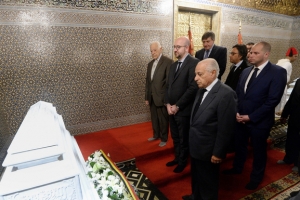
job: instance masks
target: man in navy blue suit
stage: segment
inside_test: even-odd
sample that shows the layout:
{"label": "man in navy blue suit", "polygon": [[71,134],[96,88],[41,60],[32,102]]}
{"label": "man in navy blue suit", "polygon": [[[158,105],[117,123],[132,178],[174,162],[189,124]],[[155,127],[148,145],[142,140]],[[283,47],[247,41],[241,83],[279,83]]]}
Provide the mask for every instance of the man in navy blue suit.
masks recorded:
{"label": "man in navy blue suit", "polygon": [[233,164],[233,168],[222,172],[225,174],[241,174],[247,157],[247,147],[250,136],[253,146],[253,156],[252,171],[250,177],[250,181],[245,188],[249,190],[253,190],[257,188],[264,176],[267,157],[267,139],[274,122],[275,107],[280,102],[286,83],[287,76],[286,74],[286,70],[281,67],[274,65],[269,62],[269,58],[271,47],[269,43],[265,42],[259,42],[253,46],[250,52],[249,61],[254,66],[244,69],[239,80],[238,85],[236,90],[238,99],[238,107],[236,117],[237,124],[235,138],[235,148],[236,152]]}

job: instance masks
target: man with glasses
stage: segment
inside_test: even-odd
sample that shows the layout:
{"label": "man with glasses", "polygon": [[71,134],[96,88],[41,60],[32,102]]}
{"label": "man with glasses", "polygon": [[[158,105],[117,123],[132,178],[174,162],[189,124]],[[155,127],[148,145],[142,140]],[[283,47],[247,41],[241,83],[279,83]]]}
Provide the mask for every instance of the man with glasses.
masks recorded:
{"label": "man with glasses", "polygon": [[248,67],[246,59],[247,55],[247,50],[246,45],[238,44],[237,44],[233,46],[229,56],[230,60],[230,61],[233,65],[231,66],[230,71],[225,82],[225,84],[229,86],[235,91],[237,86],[240,75],[243,70]]}
{"label": "man with glasses", "polygon": [[175,158],[171,161],[165,165],[169,167],[177,165],[173,172],[178,173],[182,172],[186,166],[189,153],[188,141],[189,135],[188,136],[191,111],[193,103],[197,90],[197,85],[194,80],[195,74],[195,68],[199,60],[193,57],[188,53],[190,42],[187,37],[179,37],[174,44],[174,55],[178,60],[171,65],[167,83],[166,88],[165,99],[165,103],[169,115],[169,119],[171,134],[173,141],[175,153]]}
{"label": "man with glasses", "polygon": [[226,67],[227,59],[227,48],[215,45],[214,43],[215,39],[215,35],[213,32],[209,31],[210,32],[205,32],[202,37],[203,48],[200,50],[196,52],[195,57],[199,59],[200,61],[205,59],[208,58],[214,58],[217,62],[219,66],[220,70],[220,72],[218,78],[220,81],[221,79],[221,77],[225,71]]}

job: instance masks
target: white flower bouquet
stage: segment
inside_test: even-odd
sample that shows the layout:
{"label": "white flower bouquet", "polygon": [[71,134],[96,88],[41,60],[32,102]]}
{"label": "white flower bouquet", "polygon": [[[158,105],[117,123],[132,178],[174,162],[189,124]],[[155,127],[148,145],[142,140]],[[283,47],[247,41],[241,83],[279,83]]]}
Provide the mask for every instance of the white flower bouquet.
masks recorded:
{"label": "white flower bouquet", "polygon": [[125,177],[121,171],[115,166],[105,154],[102,150],[96,151],[89,156],[86,162],[86,166],[88,171],[87,176],[89,177],[101,200],[132,200],[139,199],[128,183]]}

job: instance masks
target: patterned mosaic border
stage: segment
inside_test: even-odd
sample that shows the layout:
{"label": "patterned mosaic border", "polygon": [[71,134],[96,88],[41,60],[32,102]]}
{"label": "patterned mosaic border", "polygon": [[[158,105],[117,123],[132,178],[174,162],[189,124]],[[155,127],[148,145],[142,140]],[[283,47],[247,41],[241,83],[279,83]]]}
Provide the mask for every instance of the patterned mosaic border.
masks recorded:
{"label": "patterned mosaic border", "polygon": [[279,180],[274,182],[255,192],[239,200],[250,200],[265,199],[269,199],[282,192],[288,188],[293,186],[298,183],[299,183],[300,179],[300,177],[298,173],[292,172]]}
{"label": "patterned mosaic border", "polygon": [[170,16],[163,16],[144,14],[143,15],[134,13],[121,13],[97,11],[92,11],[86,10],[82,11],[78,10],[59,9],[47,8],[43,9],[34,7],[14,6],[0,6],[1,25],[17,25],[24,28],[31,26],[41,26],[49,30],[52,26],[73,27],[87,27],[127,29],[154,30],[161,30],[168,31],[172,30],[172,21]]}
{"label": "patterned mosaic border", "polygon": [[291,26],[292,28],[293,22],[292,20],[280,19],[272,18],[261,15],[247,14],[240,11],[238,12],[224,12],[224,21],[231,21],[236,23],[237,24],[241,21],[242,24],[244,25],[257,26],[271,28],[290,29]]}
{"label": "patterned mosaic border", "polygon": [[205,4],[217,6],[220,6],[226,8],[230,8],[242,11],[249,11],[257,13],[266,14],[274,16],[282,16],[292,18],[299,18],[300,16],[296,16],[296,17],[284,15],[271,12],[249,8],[229,4],[219,3],[221,2],[216,2],[213,0],[185,0],[188,2],[195,2]]}
{"label": "patterned mosaic border", "polygon": [[[0,5],[19,6],[30,6],[49,7],[69,9],[83,9],[103,11],[116,12],[121,13],[119,12],[130,13],[145,13],[158,14],[162,15],[169,14],[165,11],[172,5],[172,1],[168,0],[121,0],[62,0],[0,0]],[[161,3],[163,3],[164,7],[161,7]]]}
{"label": "patterned mosaic border", "polygon": [[137,168],[135,162],[135,158],[129,160],[117,163],[116,164],[117,167],[123,172],[127,179],[129,183],[135,186],[138,190],[140,198],[140,200],[167,200],[167,199],[163,194],[163,193],[159,191],[155,185]]}
{"label": "patterned mosaic border", "polygon": [[223,22],[228,21],[229,21],[233,22],[237,24],[241,21],[243,25],[257,26],[261,27],[265,27],[285,29],[289,29],[293,26],[293,30],[300,30],[299,24],[298,23],[294,24],[292,20],[297,18],[295,17],[287,16],[279,14],[258,10],[232,5],[221,3],[211,1],[199,0],[191,0],[188,2],[194,2],[203,4],[207,5],[218,6],[231,11],[229,12],[223,12]]}
{"label": "patterned mosaic border", "polygon": [[295,184],[297,185],[291,187],[283,192],[270,199],[271,200],[282,200],[289,199],[290,197],[290,193],[295,191],[299,191],[300,189],[300,183]]}

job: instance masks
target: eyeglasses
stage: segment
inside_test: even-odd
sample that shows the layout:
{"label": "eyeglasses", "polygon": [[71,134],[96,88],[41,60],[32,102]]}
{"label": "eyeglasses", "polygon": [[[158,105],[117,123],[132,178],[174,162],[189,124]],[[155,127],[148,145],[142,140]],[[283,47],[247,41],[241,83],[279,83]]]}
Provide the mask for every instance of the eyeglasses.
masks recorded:
{"label": "eyeglasses", "polygon": [[177,50],[181,48],[182,47],[186,47],[184,46],[174,45],[173,48]]}
{"label": "eyeglasses", "polygon": [[230,55],[232,55],[233,56],[234,55],[239,53],[231,52],[230,51]]}

